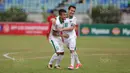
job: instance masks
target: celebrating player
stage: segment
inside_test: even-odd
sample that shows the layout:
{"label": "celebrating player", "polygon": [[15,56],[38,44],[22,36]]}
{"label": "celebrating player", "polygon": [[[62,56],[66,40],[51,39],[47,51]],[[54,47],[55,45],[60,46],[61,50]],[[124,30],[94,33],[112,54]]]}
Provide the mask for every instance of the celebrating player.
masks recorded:
{"label": "celebrating player", "polygon": [[55,18],[51,19],[52,23],[51,31],[50,32],[49,36],[49,40],[55,51],[55,52],[51,58],[49,62],[48,67],[49,69],[53,69],[52,65],[55,60],[56,60],[56,63],[54,68],[61,69],[60,67],[60,63],[63,57],[64,53],[63,43],[61,37],[60,32],[61,31],[57,29],[62,28],[63,28],[64,21],[66,18],[67,17],[66,12],[64,9],[60,9],[59,12],[59,16],[56,17],[56,20]]}
{"label": "celebrating player", "polygon": [[76,36],[77,38],[75,30],[76,24],[76,20],[77,20],[75,16],[74,17],[75,10],[76,12],[76,7],[74,6],[69,6],[68,11],[68,18],[65,20],[69,20],[69,22],[64,24],[64,28],[60,30],[64,33],[62,34],[67,34],[68,36],[68,38],[65,38],[64,36],[64,43],[66,44],[70,51],[71,55],[71,65],[67,68],[73,70],[74,69],[74,65],[75,61],[77,62],[76,66],[76,70],[77,69],[82,66],[82,65],[79,60],[78,56],[76,52]]}

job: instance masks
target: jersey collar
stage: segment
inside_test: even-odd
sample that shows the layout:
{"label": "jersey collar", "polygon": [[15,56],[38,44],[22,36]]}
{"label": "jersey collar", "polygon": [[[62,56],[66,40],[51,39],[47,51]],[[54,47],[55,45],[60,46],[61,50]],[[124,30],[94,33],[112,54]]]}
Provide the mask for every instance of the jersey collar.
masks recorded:
{"label": "jersey collar", "polygon": [[61,24],[64,23],[64,19],[63,21],[61,17],[59,17],[59,20]]}
{"label": "jersey collar", "polygon": [[71,19],[74,17],[72,16],[67,15],[68,18]]}
{"label": "jersey collar", "polygon": [[73,17],[74,16],[70,16],[69,19],[72,19]]}

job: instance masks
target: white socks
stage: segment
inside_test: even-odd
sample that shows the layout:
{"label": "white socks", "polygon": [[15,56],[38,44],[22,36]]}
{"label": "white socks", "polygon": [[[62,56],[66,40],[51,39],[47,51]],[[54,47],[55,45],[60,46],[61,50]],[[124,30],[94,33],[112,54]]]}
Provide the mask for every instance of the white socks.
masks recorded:
{"label": "white socks", "polygon": [[59,55],[57,61],[56,59],[56,63],[55,66],[59,66],[62,59],[63,59],[64,55]]}
{"label": "white socks", "polygon": [[75,60],[74,52],[72,53],[71,54],[71,66],[74,66]]}
{"label": "white socks", "polygon": [[[53,63],[56,59],[56,63],[55,66],[61,65],[60,64],[61,60],[63,59],[64,55],[59,55],[59,56],[55,53],[54,53],[49,62],[49,64],[53,64]],[[80,62],[77,54],[76,51],[72,53],[71,54],[71,65],[74,66],[76,60],[77,65],[78,64],[80,64]]]}
{"label": "white socks", "polygon": [[81,64],[80,63],[78,56],[76,52],[72,52],[74,53],[71,53],[71,67],[72,65],[73,67],[76,60],[77,64]]}
{"label": "white socks", "polygon": [[61,65],[60,64],[61,60],[63,59],[64,55],[58,55],[55,53],[54,53],[49,62],[49,64],[53,64],[53,63],[56,59],[56,63],[55,66]]}
{"label": "white socks", "polygon": [[77,63],[77,64],[81,64],[80,63],[77,53],[75,51],[75,59]]}
{"label": "white socks", "polygon": [[49,62],[49,64],[53,64],[54,60],[58,59],[59,56],[55,53],[54,53],[51,58]]}

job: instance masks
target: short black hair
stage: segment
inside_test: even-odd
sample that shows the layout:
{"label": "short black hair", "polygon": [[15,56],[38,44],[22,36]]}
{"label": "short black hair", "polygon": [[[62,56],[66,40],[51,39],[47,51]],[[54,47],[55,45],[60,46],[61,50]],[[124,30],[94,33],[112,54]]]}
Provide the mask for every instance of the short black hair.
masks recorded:
{"label": "short black hair", "polygon": [[59,10],[59,14],[60,16],[63,12],[66,13],[66,10],[62,9]]}
{"label": "short black hair", "polygon": [[76,7],[72,5],[71,4],[68,8],[69,11],[71,8],[77,9],[76,8]]}

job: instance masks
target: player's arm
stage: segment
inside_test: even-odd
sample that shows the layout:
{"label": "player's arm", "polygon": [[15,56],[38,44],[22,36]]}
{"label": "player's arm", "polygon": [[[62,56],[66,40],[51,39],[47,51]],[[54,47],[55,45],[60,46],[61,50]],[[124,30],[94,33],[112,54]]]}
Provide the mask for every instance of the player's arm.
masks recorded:
{"label": "player's arm", "polygon": [[[53,25],[57,26],[56,23],[56,18],[52,18],[51,21]],[[56,28],[56,29],[53,30],[58,31],[59,31],[57,27]]]}
{"label": "player's arm", "polygon": [[[51,20],[53,25],[56,25],[57,27],[56,22],[56,18],[52,18]],[[60,29],[58,28],[56,28],[55,31],[60,31]]]}
{"label": "player's arm", "polygon": [[56,28],[52,28],[52,33],[54,36],[58,36],[60,35],[56,33],[58,33],[56,22],[56,19],[54,18],[51,19],[52,25],[55,25]]}
{"label": "player's arm", "polygon": [[77,27],[74,25],[70,27],[67,27],[60,30],[64,31],[71,31]]}

